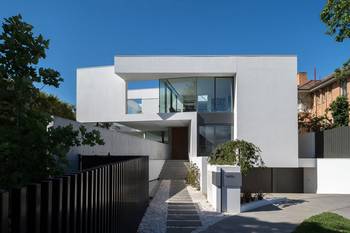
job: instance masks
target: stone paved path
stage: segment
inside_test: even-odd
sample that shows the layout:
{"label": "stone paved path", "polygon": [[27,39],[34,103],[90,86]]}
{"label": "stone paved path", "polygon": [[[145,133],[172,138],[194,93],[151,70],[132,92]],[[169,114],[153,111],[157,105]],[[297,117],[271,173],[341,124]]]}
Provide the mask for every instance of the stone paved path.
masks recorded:
{"label": "stone paved path", "polygon": [[167,233],[188,233],[194,231],[198,227],[202,225],[198,214],[198,207],[193,202],[191,197],[186,189],[186,185],[184,180],[171,180],[169,194],[169,198],[167,202],[168,203],[167,226]]}

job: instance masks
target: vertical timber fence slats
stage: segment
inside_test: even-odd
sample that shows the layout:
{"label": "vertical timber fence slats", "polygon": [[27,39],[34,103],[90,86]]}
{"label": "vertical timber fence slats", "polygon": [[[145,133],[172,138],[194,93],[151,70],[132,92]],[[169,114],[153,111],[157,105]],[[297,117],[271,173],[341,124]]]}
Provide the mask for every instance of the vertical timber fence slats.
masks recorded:
{"label": "vertical timber fence slats", "polygon": [[148,156],[135,156],[131,157],[123,156],[82,156],[81,161],[81,171],[60,177],[52,178],[8,191],[0,191],[0,233],[124,233],[136,232],[139,224],[148,205],[149,198],[148,193]]}

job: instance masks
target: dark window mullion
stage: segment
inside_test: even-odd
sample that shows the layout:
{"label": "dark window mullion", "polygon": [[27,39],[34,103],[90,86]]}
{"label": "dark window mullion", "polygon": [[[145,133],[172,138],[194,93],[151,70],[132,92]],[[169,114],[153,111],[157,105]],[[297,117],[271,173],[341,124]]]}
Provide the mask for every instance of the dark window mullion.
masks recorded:
{"label": "dark window mullion", "polygon": [[217,103],[216,88],[216,83],[217,79],[218,78],[214,77],[214,112],[218,111],[217,110],[217,106],[216,108]]}

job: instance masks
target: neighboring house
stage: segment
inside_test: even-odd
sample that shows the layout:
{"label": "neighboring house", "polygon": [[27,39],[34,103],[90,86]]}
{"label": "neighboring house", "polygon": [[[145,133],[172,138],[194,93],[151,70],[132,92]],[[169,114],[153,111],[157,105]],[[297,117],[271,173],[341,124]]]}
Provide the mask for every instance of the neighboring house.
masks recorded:
{"label": "neighboring house", "polygon": [[[171,149],[170,157],[162,159],[172,159],[189,160],[195,162],[200,167],[202,192],[206,192],[206,158],[217,145],[226,141],[236,139],[243,139],[253,143],[261,149],[266,168],[254,171],[250,177],[246,178],[246,184],[251,183],[255,190],[261,188],[265,191],[298,192],[303,191],[303,170],[299,167],[297,113],[297,86],[295,80],[297,73],[297,58],[293,56],[116,56],[114,66],[83,68],[77,70],[77,121],[82,122],[115,122],[145,132],[157,132],[164,142],[168,142]],[[129,89],[127,85],[140,80],[151,80],[157,84],[156,88]],[[139,145],[124,145],[128,147],[138,147]]]}
{"label": "neighboring house", "polygon": [[[339,96],[347,96],[350,100],[350,77],[344,80],[340,81],[333,76],[332,75],[328,76],[321,80],[308,80],[306,72],[301,72],[297,74],[298,94],[298,112],[309,113],[314,116],[324,116],[329,108],[331,103]],[[330,113],[328,113],[328,117],[332,117]]]}

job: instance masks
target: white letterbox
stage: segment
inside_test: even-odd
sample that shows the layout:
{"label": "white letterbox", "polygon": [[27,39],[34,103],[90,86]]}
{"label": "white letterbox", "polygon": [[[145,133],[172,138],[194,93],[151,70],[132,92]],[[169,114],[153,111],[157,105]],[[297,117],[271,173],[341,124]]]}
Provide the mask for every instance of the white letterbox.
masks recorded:
{"label": "white letterbox", "polygon": [[209,165],[207,170],[208,174],[207,179],[207,198],[216,211],[220,212],[239,213],[240,211],[240,191],[242,180],[240,171],[240,167],[236,166],[220,165]]}

